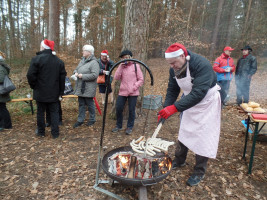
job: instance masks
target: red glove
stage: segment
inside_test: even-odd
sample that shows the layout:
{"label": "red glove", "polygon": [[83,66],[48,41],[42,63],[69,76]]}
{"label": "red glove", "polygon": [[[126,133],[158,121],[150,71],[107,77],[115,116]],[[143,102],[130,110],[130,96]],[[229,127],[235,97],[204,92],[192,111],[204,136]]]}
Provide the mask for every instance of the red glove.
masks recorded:
{"label": "red glove", "polygon": [[178,112],[177,108],[173,105],[169,106],[168,106],[163,109],[159,111],[159,115],[163,118],[166,119],[175,113]]}

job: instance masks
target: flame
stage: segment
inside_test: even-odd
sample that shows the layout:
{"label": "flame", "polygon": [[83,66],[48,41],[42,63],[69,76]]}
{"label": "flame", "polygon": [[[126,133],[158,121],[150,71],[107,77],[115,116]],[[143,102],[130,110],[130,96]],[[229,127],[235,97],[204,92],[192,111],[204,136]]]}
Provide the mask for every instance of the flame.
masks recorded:
{"label": "flame", "polygon": [[127,169],[129,165],[129,156],[119,155],[119,158],[123,168]]}
{"label": "flame", "polygon": [[160,169],[162,174],[164,174],[168,172],[171,168],[172,167],[172,163],[170,158],[165,157],[164,160],[161,161],[158,166],[159,166],[159,170]]}

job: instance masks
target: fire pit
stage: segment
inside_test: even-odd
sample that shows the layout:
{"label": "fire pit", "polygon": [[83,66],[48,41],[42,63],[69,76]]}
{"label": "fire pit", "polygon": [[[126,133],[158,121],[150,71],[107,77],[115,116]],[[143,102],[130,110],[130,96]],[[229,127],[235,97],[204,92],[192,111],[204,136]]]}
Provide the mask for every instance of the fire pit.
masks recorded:
{"label": "fire pit", "polygon": [[[103,148],[103,142],[107,109],[108,93],[106,89],[104,112],[103,113],[102,132],[101,132],[99,149],[97,166],[96,175],[96,182],[93,188],[105,194],[117,199],[122,200],[121,197],[109,191],[98,186],[101,183],[108,183],[107,180],[99,180],[100,167],[102,167],[105,173],[112,179],[121,183],[129,185],[139,186],[139,199],[146,200],[147,198],[147,193],[146,186],[155,184],[168,176],[170,172],[171,160],[168,156],[163,153],[156,154],[153,158],[149,157],[145,158],[141,158],[134,153],[130,147],[123,147],[115,149],[109,152],[102,158]],[[151,86],[153,86],[153,77],[152,73],[147,65],[138,60],[134,59],[125,59],[127,60],[122,60],[114,64],[109,73],[106,84],[108,85],[113,70],[121,63],[126,61],[130,61],[138,63],[144,67],[148,72],[150,76],[151,80]],[[125,166],[122,167],[122,163],[118,163],[118,156],[117,158],[119,152],[128,153],[123,157],[135,161],[135,165],[130,162],[127,167],[132,170],[130,174],[127,170]],[[136,169],[136,162],[139,163],[140,159],[144,163],[149,166],[149,171],[153,172],[152,173],[144,175],[145,172],[140,172],[139,175],[135,173]],[[156,171],[160,166],[158,162],[152,160],[157,159],[155,158],[162,159],[166,158],[170,166],[169,166],[168,170],[160,170]],[[111,158],[116,164],[115,166],[119,165],[120,172],[110,170],[109,162]],[[146,161],[151,159],[152,161]],[[156,167],[154,166],[158,163]],[[166,173],[162,172],[166,171]]]}
{"label": "fire pit", "polygon": [[144,186],[151,185],[155,184],[164,179],[169,175],[171,170],[172,162],[171,158],[167,155],[161,152],[154,156],[153,157],[141,155],[134,152],[130,146],[122,147],[113,150],[104,155],[102,162],[102,167],[104,171],[110,178],[119,182],[123,184],[138,186]]}

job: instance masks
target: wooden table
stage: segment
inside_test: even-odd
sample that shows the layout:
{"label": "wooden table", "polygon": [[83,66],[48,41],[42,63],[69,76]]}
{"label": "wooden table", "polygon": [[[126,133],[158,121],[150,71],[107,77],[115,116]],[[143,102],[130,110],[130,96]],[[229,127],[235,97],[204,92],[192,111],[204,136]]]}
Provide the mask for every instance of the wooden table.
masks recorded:
{"label": "wooden table", "polygon": [[[247,146],[249,127],[250,124],[254,126],[255,126],[253,140],[251,151],[249,166],[248,170],[248,174],[251,174],[253,162],[254,155],[256,143],[257,137],[260,132],[267,122],[267,114],[257,114],[262,116],[260,117],[256,116],[250,113],[248,113],[247,123],[247,127],[245,139],[245,143],[244,148],[243,155],[242,159],[245,159],[246,152]],[[259,123],[263,123],[261,127],[259,129]],[[266,117],[266,121],[264,118],[264,120],[260,119]]]}

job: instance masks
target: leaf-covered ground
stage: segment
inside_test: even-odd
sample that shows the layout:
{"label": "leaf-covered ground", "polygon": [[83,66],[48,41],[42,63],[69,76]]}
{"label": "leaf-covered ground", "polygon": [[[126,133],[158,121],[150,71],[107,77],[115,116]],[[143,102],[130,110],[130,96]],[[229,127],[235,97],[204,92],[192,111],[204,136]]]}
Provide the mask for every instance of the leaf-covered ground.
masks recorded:
{"label": "leaf-covered ground", "polygon": [[[60,128],[60,138],[52,139],[49,128],[46,129],[46,138],[37,138],[34,133],[36,126],[36,116],[29,113],[17,115],[13,106],[10,110],[13,123],[13,129],[0,132],[0,199],[104,199],[111,198],[94,189],[97,162],[100,138],[102,127],[102,117],[98,114],[96,124],[92,127],[83,126],[73,129],[72,125],[76,122],[78,111],[77,99],[64,99],[62,103],[63,111],[63,124]],[[253,167],[251,176],[247,174],[249,157],[252,140],[248,144],[247,161],[242,160],[245,130],[240,121],[246,118],[246,114],[242,113],[238,107],[233,105],[235,101],[235,88],[234,79],[231,84],[231,93],[230,105],[222,109],[222,123],[219,148],[217,158],[209,160],[207,172],[203,181],[196,187],[186,186],[186,181],[192,171],[195,162],[193,152],[188,153],[187,165],[181,169],[173,170],[166,179],[152,186],[147,186],[148,199],[160,200],[179,199],[240,199],[244,200],[257,199],[267,200],[267,142],[257,141]],[[138,116],[132,135],[126,136],[124,131],[112,134],[111,130],[115,125],[115,121],[107,117],[103,145],[104,153],[121,146],[127,146],[131,140],[137,138],[142,135],[149,136],[153,133],[157,125],[156,116],[157,110],[143,110],[142,115]],[[162,58],[148,61],[156,82],[154,87],[149,86],[149,78],[146,79],[145,94],[156,94],[164,96],[166,91],[168,76],[168,68]],[[251,88],[251,99],[261,104],[263,108],[267,109],[267,96],[266,92],[267,78],[267,73],[259,70],[253,78]],[[173,141],[177,140],[179,124],[178,113],[165,122],[158,136]],[[131,186],[100,184],[99,186],[125,198],[132,199],[138,199],[138,188]],[[101,171],[99,179],[109,180],[107,176]],[[174,157],[174,146],[170,148],[169,155]],[[109,112],[112,104],[108,104]],[[266,128],[262,131],[267,133]],[[263,135],[260,139],[265,139]]]}

